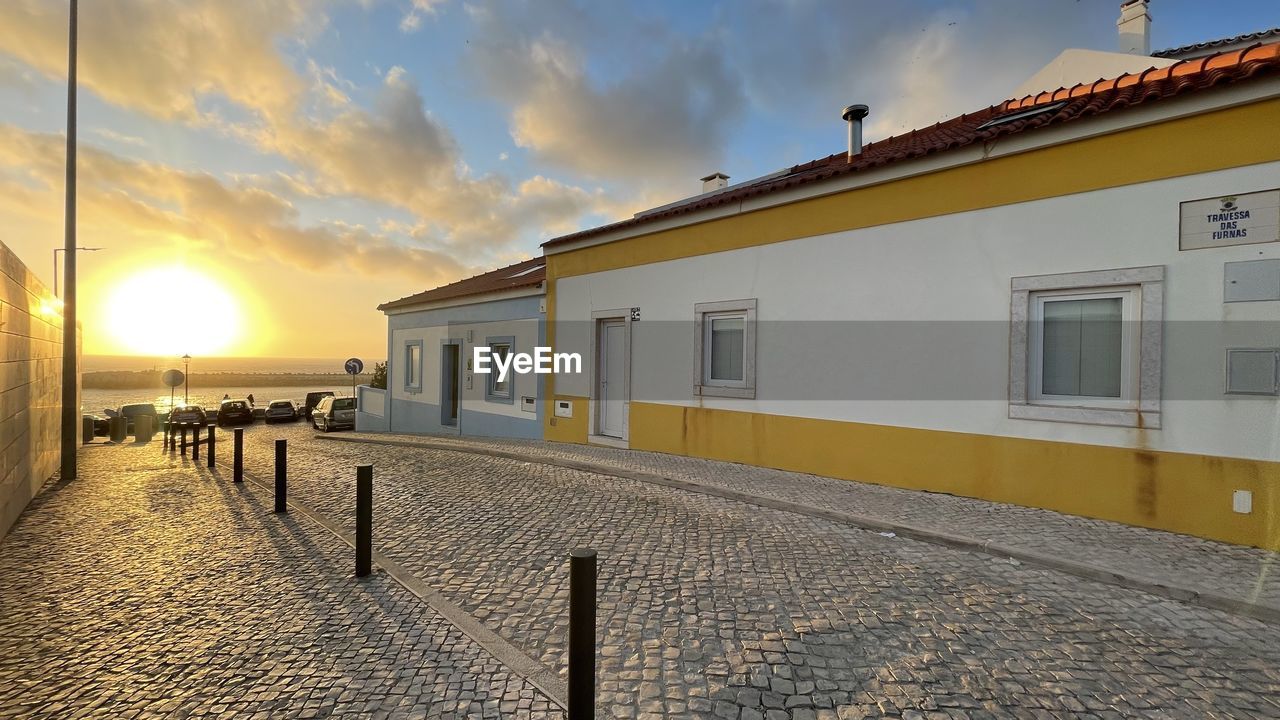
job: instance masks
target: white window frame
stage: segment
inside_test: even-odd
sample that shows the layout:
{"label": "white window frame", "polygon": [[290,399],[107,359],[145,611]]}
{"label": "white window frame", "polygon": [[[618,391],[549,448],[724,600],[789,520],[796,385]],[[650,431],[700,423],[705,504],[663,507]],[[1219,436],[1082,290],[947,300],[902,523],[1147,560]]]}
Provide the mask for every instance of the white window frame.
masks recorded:
{"label": "white window frame", "polygon": [[[695,304],[694,394],[701,396],[726,397],[754,399],[756,392],[755,350],[756,346],[756,298]],[[709,377],[711,344],[709,336],[711,326],[710,319],[724,317],[741,317],[744,321],[743,379],[739,381],[731,380],[713,380]]]}
{"label": "white window frame", "polygon": [[[1013,278],[1011,284],[1009,414],[1010,418],[1159,429],[1161,426],[1161,400],[1164,266],[1143,267]],[[1067,297],[1078,299],[1123,297],[1122,382],[1120,399],[1046,395],[1041,392],[1043,349],[1043,305],[1046,300]]]}
{"label": "white window frame", "polygon": [[[1038,405],[1049,405],[1127,409],[1137,409],[1137,358],[1140,353],[1136,329],[1141,291],[1140,285],[1113,289],[1062,290],[1031,293],[1028,374],[1030,403]],[[1053,395],[1043,392],[1043,374],[1044,305],[1055,300],[1086,300],[1118,298],[1122,300],[1121,370],[1120,397],[1104,397]]]}

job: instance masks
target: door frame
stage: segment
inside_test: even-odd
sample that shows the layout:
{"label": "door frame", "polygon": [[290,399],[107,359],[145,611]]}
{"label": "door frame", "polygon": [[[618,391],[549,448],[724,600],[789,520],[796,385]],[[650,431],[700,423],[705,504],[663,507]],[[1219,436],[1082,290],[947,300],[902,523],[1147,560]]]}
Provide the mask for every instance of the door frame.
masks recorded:
{"label": "door frame", "polygon": [[[439,424],[443,430],[461,432],[461,414],[462,406],[464,355],[465,345],[462,338],[441,338],[440,347],[440,413]],[[449,383],[444,371],[446,366],[445,357],[446,348],[451,345],[457,347],[457,361],[455,369],[457,389],[453,401],[457,408],[457,413],[452,424],[447,422],[447,413],[450,403]]]}
{"label": "door frame", "polygon": [[624,334],[623,395],[623,405],[622,442],[629,442],[629,423],[631,394],[632,334],[632,314],[630,308],[594,311],[591,314],[591,341],[592,355],[589,365],[589,383],[590,399],[588,405],[588,429],[589,441],[617,442],[618,438],[602,435],[600,426],[601,414],[598,407],[603,400],[600,390],[601,375],[600,370],[603,359],[601,344],[603,340],[602,326],[607,321],[622,321]]}

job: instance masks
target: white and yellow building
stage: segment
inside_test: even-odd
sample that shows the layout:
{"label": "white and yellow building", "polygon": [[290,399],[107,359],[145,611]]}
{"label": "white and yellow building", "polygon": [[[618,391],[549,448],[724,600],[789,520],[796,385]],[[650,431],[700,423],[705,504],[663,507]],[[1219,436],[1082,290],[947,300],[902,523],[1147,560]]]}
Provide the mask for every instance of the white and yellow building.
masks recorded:
{"label": "white and yellow building", "polygon": [[542,417],[544,438],[711,458],[1036,507],[1280,550],[1280,418],[1276,393],[1280,314],[1280,45],[1273,42],[1185,60],[1016,100],[862,147],[852,131],[849,151],[735,186],[711,175],[701,196],[546,243],[547,339],[557,352],[581,352],[587,372],[547,379]]}

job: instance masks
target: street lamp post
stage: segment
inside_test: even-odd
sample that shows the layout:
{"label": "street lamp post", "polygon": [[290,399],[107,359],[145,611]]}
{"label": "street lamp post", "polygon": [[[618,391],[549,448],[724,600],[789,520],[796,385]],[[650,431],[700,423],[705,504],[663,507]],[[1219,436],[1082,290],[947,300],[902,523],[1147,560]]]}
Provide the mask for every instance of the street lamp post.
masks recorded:
{"label": "street lamp post", "polygon": [[[55,297],[58,297],[58,278],[59,280],[58,254],[68,251],[66,248],[57,248],[53,249],[54,259],[53,292]],[[87,247],[81,246],[74,249],[80,251],[98,251],[106,248],[101,247]]]}
{"label": "street lamp post", "polygon": [[65,211],[64,226],[65,234],[64,243],[66,268],[64,275],[66,287],[63,310],[62,347],[61,439],[60,480],[66,482],[76,478],[79,422],[76,302],[76,156],[78,0],[69,0],[68,64]]}
{"label": "street lamp post", "polygon": [[184,361],[184,405],[189,404],[189,364],[192,357],[188,354],[184,354],[181,359]]}

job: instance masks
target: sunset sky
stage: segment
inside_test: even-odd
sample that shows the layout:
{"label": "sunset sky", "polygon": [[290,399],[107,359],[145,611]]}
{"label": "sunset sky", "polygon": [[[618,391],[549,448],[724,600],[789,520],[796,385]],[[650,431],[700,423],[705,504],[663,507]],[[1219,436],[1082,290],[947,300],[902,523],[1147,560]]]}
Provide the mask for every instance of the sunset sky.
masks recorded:
{"label": "sunset sky", "polygon": [[[1119,0],[826,1],[622,2],[406,0],[81,0],[79,244],[108,248],[80,256],[84,352],[91,354],[329,357],[385,355],[385,322],[375,305],[537,253],[540,241],[699,192],[698,178],[718,169],[740,181],[843,149],[842,106],[870,103],[869,141],[1006,99],[1011,89],[1068,46],[1115,50]],[[0,4],[0,239],[52,285],[53,249],[62,244],[67,9],[64,0],[3,0]],[[1275,0],[1153,0],[1153,49],[1280,26]],[[189,316],[207,298],[212,323],[190,338],[165,312],[143,310],[172,296]]]}

